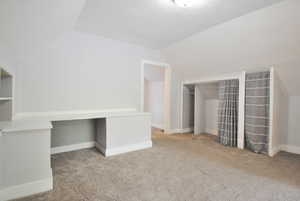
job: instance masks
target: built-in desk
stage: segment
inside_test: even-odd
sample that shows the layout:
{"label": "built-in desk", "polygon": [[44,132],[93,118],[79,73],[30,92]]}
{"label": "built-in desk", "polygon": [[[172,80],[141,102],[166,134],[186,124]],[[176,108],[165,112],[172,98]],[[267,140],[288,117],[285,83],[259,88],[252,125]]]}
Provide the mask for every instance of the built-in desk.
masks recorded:
{"label": "built-in desk", "polygon": [[[8,122],[0,122],[0,142],[1,160],[0,177],[2,181],[0,185],[0,200],[7,200],[51,190],[53,186],[52,182],[51,155],[51,136],[52,122],[92,119],[95,121],[96,129],[94,146],[106,156],[110,156],[137,150],[148,148],[152,146],[151,135],[151,116],[149,113],[127,112],[120,112],[98,111],[96,112],[72,112],[39,114],[35,114],[19,116],[16,120]],[[68,151],[66,148],[60,152]]]}

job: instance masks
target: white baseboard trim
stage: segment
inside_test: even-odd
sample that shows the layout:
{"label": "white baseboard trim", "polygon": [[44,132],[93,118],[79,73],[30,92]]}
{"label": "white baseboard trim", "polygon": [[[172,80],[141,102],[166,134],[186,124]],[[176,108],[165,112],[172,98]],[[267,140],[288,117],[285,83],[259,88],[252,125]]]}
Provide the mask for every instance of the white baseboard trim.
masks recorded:
{"label": "white baseboard trim", "polygon": [[194,129],[192,128],[183,128],[185,129],[181,129],[180,132],[181,133],[188,133],[193,132]]}
{"label": "white baseboard trim", "polygon": [[194,129],[192,128],[186,128],[182,129],[169,129],[165,131],[165,133],[170,135],[175,134],[180,134],[193,132]]}
{"label": "white baseboard trim", "polygon": [[147,142],[140,143],[129,145],[124,146],[116,148],[108,149],[103,148],[100,144],[96,143],[96,147],[100,150],[99,151],[103,153],[106,157],[111,156],[117,155],[134,151],[136,151],[144,149],[151,148],[152,146],[152,142],[151,140],[149,141],[145,141]]}
{"label": "white baseboard trim", "polygon": [[281,151],[285,151],[290,153],[299,154],[300,154],[300,146],[288,145],[281,145],[280,148]]}
{"label": "white baseboard trim", "polygon": [[155,124],[152,123],[151,126],[155,128],[162,129],[163,131],[164,127],[163,125]]}
{"label": "white baseboard trim", "polygon": [[270,157],[274,157],[275,155],[281,151],[281,146],[276,146],[278,147],[271,148],[269,151],[269,155]]}
{"label": "white baseboard trim", "polygon": [[84,143],[76,144],[64,146],[56,147],[51,148],[51,154],[55,154],[67,152],[79,150],[84,149],[91,148],[95,147],[95,142],[86,142]]}
{"label": "white baseboard trim", "polygon": [[205,131],[205,133],[215,135],[217,136],[218,134],[218,130],[216,129],[212,129],[206,128]]}
{"label": "white baseboard trim", "polygon": [[14,199],[16,199],[32,195],[49,191],[53,189],[53,184],[52,171],[51,173],[51,177],[45,179],[32,182],[6,188],[0,191],[0,200],[2,201],[6,201]]}

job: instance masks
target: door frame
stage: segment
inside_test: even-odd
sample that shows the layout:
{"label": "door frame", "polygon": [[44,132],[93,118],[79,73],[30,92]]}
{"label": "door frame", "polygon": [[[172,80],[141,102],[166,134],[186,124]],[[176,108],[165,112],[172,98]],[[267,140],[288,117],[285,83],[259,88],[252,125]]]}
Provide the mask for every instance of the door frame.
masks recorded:
{"label": "door frame", "polygon": [[244,107],[245,109],[245,81],[246,73],[247,72],[243,71],[242,72],[229,74],[225,74],[221,76],[211,77],[209,77],[205,79],[195,80],[191,80],[183,81],[181,84],[181,92],[180,97],[181,95],[180,112],[180,125],[182,130],[183,128],[183,89],[184,85],[207,83],[225,80],[236,79],[240,80],[239,81],[239,100],[238,125],[238,148],[243,149],[244,149],[245,143],[244,128],[245,112]]}
{"label": "door frame", "polygon": [[157,66],[165,68],[164,83],[164,105],[163,118],[164,120],[163,125],[163,129],[165,133],[170,133],[171,123],[171,76],[172,72],[171,67],[169,64],[165,63],[148,60],[142,60],[141,65],[141,81],[140,86],[141,84],[140,103],[140,112],[144,112],[144,88],[145,84],[144,81],[145,71],[144,69],[146,64],[154,65]]}

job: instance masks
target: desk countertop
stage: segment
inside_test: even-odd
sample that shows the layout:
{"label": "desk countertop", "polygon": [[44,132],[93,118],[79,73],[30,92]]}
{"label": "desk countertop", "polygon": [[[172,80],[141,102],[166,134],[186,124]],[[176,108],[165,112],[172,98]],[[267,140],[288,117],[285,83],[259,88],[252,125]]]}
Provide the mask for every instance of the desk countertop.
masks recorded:
{"label": "desk countertop", "polygon": [[151,113],[138,112],[132,111],[108,110],[103,110],[99,111],[68,111],[54,112],[38,113],[34,113],[17,115],[14,121],[8,121],[0,122],[0,130],[3,132],[14,132],[19,131],[30,130],[51,129],[52,127],[52,121],[63,121],[78,120],[89,119],[110,118],[114,118],[130,116],[151,116]]}
{"label": "desk countertop", "polygon": [[0,128],[1,132],[14,132],[32,130],[36,130],[51,129],[52,127],[52,125],[50,121],[42,120],[14,120],[12,121],[4,121],[0,122]]}

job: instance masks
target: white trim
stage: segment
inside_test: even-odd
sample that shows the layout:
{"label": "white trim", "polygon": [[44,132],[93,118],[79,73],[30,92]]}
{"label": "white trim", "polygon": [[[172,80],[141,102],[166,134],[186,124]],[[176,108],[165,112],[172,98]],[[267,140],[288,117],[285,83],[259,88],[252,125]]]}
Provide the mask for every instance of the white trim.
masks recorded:
{"label": "white trim", "polygon": [[246,73],[247,72],[243,71],[240,76],[239,79],[239,104],[238,125],[238,148],[243,149],[244,149],[245,140],[245,136],[244,131],[245,127],[244,122],[245,124],[245,97]]}
{"label": "white trim", "polygon": [[185,129],[181,129],[180,132],[181,133],[189,133],[194,131],[194,129],[192,128],[183,128]]}
{"label": "white trim", "polygon": [[128,145],[115,148],[106,149],[101,146],[100,144],[96,143],[96,146],[99,150],[101,152],[107,157],[117,155],[134,151],[142,150],[144,149],[151,148],[152,146],[152,140],[140,143]]}
{"label": "white trim", "polygon": [[197,84],[206,83],[218,82],[219,81],[233,79],[239,79],[241,75],[241,72],[237,72],[239,73],[225,74],[224,74],[220,76],[207,77],[207,78],[196,80],[188,80],[181,82],[185,85]]}
{"label": "white trim", "polygon": [[141,79],[140,77],[141,84],[140,82],[141,87],[140,92],[141,90],[140,97],[140,112],[144,112],[144,71],[145,73],[144,68],[145,64],[155,65],[158,66],[163,67],[165,68],[164,85],[164,113],[163,111],[164,117],[164,124],[163,129],[166,130],[170,129],[171,121],[171,75],[172,75],[171,66],[167,63],[158,62],[149,60],[142,60],[141,65]]}
{"label": "white trim", "polygon": [[0,193],[0,200],[2,201],[6,201],[14,199],[16,199],[32,195],[49,191],[53,189],[53,185],[52,170],[51,171],[51,175],[49,178],[32,182],[6,188],[1,190]]}
{"label": "white trim", "polygon": [[51,121],[70,120],[74,119],[74,120],[82,118],[92,118],[95,116],[104,117],[127,113],[132,113],[138,111],[134,108],[115,108],[117,109],[113,109],[93,110],[75,110],[61,111],[41,112],[30,112],[18,113],[14,116],[14,120],[26,119],[43,118],[44,118]]}
{"label": "white trim", "polygon": [[218,136],[218,129],[215,129],[205,128],[205,133],[210,134],[217,136]]}
{"label": "white trim", "polygon": [[274,108],[274,93],[275,87],[274,72],[275,74],[273,66],[270,70],[270,89],[269,96],[270,94],[269,111],[269,137],[268,141],[269,149],[269,154],[271,157],[274,152],[274,149],[277,149],[277,147],[274,147],[273,149],[273,130]]}
{"label": "white trim", "polygon": [[79,150],[84,149],[91,148],[95,147],[95,142],[86,142],[84,143],[68,145],[64,146],[56,147],[51,148],[51,154],[55,154],[67,152]]}
{"label": "white trim", "polygon": [[181,133],[179,132],[183,129],[168,129],[164,130],[164,133],[168,135],[176,134]]}
{"label": "white trim", "polygon": [[202,94],[199,86],[197,85],[195,85],[194,90],[194,134],[197,135],[203,133],[203,128],[204,126],[203,121],[202,119],[204,118],[203,113],[201,110],[204,105],[204,98]]}
{"label": "white trim", "polygon": [[269,149],[269,155],[270,157],[274,157],[277,153],[281,151],[281,146],[277,146],[279,147],[275,147],[271,149]]}
{"label": "white trim", "polygon": [[288,145],[281,145],[280,148],[280,150],[285,151],[287,152],[296,154],[300,154],[300,146]]}
{"label": "white trim", "polygon": [[179,122],[180,120],[179,124],[181,129],[183,129],[183,112],[184,98],[184,94],[183,96],[184,92],[184,84],[185,83],[181,82],[180,95],[181,93],[180,104],[180,113]]}
{"label": "white trim", "polygon": [[163,131],[164,127],[163,125],[155,124],[152,123],[151,126],[155,128],[162,129]]}
{"label": "white trim", "polygon": [[175,134],[179,134],[190,133],[194,131],[194,128],[182,128],[184,129],[179,128],[177,129],[170,129],[165,131],[166,134],[170,135]]}
{"label": "white trim", "polygon": [[168,63],[158,62],[150,60],[142,60],[143,65],[144,64],[148,64],[158,66],[166,67],[170,67],[170,65]]}
{"label": "white trim", "polygon": [[283,151],[295,154],[300,154],[300,146],[290,145],[288,145],[284,144],[274,148],[273,146],[273,148],[269,150],[269,156],[273,157],[274,156],[278,153],[278,152]]}

